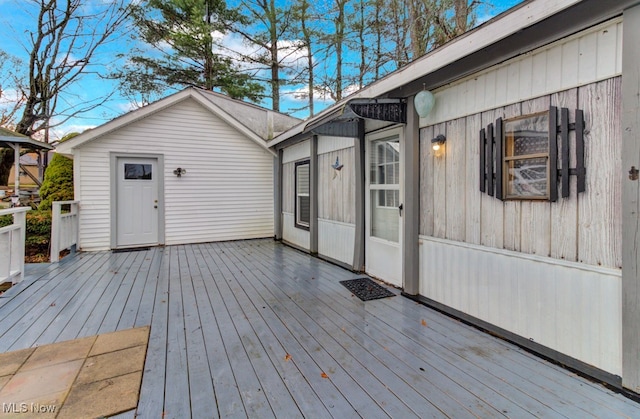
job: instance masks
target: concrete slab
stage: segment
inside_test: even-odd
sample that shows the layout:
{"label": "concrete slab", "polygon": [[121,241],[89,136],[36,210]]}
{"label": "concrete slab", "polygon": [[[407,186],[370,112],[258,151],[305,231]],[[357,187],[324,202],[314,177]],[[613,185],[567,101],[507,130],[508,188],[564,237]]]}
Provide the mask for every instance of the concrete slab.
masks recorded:
{"label": "concrete slab", "polygon": [[128,348],[147,344],[150,327],[148,326],[142,327],[104,334],[98,336],[89,356],[92,356]]}
{"label": "concrete slab", "polygon": [[9,375],[13,375],[24,363],[35,350],[37,348],[28,348],[26,349],[4,353],[0,353],[0,377]]}
{"label": "concrete slab", "polygon": [[0,377],[0,392],[4,386],[12,377],[11,375],[7,375],[9,376]]}
{"label": "concrete slab", "polygon": [[84,338],[62,342],[38,347],[27,361],[21,368],[21,372],[39,368],[57,363],[62,363],[75,360],[84,359],[89,352],[96,338],[95,336],[92,336]]}
{"label": "concrete slab", "polygon": [[44,395],[49,395],[62,392],[66,393],[70,388],[77,375],[79,370],[85,360],[76,360],[25,371],[21,370],[15,374],[3,388],[0,392],[0,400],[6,403],[19,403],[34,400],[39,400]]}
{"label": "concrete slab", "polygon": [[82,418],[87,418],[106,417],[129,411],[136,408],[138,401],[139,392],[142,375],[142,371],[82,385],[74,386],[60,412],[58,418],[62,419],[67,418],[73,419]]}
{"label": "concrete slab", "polygon": [[103,354],[88,358],[82,368],[78,376],[74,385],[81,385],[103,380],[143,370],[146,351],[146,345],[144,345],[117,351]]}

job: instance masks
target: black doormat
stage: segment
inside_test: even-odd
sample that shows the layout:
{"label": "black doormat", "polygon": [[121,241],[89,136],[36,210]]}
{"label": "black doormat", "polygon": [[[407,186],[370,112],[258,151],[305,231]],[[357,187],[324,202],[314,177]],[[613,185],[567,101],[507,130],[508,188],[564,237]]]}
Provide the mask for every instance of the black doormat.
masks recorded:
{"label": "black doormat", "polygon": [[136,251],[145,251],[150,250],[150,247],[133,247],[135,248],[131,248],[113,249],[112,252],[115,253],[133,252]]}
{"label": "black doormat", "polygon": [[394,296],[395,294],[391,292],[387,289],[379,285],[369,278],[357,278],[355,279],[340,281],[341,284],[363,301],[366,301]]}

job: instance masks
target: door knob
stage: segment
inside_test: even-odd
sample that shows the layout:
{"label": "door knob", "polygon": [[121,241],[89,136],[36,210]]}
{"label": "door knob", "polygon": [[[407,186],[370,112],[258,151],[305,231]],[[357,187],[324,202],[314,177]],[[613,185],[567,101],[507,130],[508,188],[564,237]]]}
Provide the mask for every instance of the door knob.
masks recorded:
{"label": "door knob", "polygon": [[403,204],[400,204],[398,208],[399,210],[399,215],[402,216]]}

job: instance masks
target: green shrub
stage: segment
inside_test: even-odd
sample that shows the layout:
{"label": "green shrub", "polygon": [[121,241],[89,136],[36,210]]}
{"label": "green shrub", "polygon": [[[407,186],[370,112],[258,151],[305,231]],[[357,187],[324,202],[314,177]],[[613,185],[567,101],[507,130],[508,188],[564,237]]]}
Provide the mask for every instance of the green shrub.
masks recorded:
{"label": "green shrub", "polygon": [[26,215],[26,238],[25,243],[26,249],[26,254],[35,256],[40,255],[46,259],[48,255],[51,236],[51,226],[52,222],[51,211],[29,211]]}
{"label": "green shrub", "polygon": [[13,224],[13,219],[12,215],[3,215],[5,216],[0,216],[0,228]]}
{"label": "green shrub", "polygon": [[44,180],[40,189],[40,194],[41,202],[38,210],[50,210],[53,201],[62,201],[73,200],[74,196],[73,181],[73,160],[59,154],[55,154],[51,160],[45,172]]}

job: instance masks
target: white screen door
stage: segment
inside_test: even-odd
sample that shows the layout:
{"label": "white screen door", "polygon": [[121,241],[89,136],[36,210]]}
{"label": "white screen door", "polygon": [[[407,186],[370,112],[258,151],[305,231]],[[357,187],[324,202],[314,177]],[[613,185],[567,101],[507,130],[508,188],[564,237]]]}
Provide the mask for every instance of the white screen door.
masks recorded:
{"label": "white screen door", "polygon": [[127,158],[119,157],[117,161],[116,168],[117,172],[116,221],[116,247],[127,247],[158,244],[158,186],[157,159],[151,158]]}
{"label": "white screen door", "polygon": [[367,214],[366,231],[366,259],[365,264],[367,273],[398,286],[402,285],[401,211],[402,201],[402,184],[401,133],[399,129],[375,134],[367,137],[367,159],[368,165],[367,178],[366,210]]}

